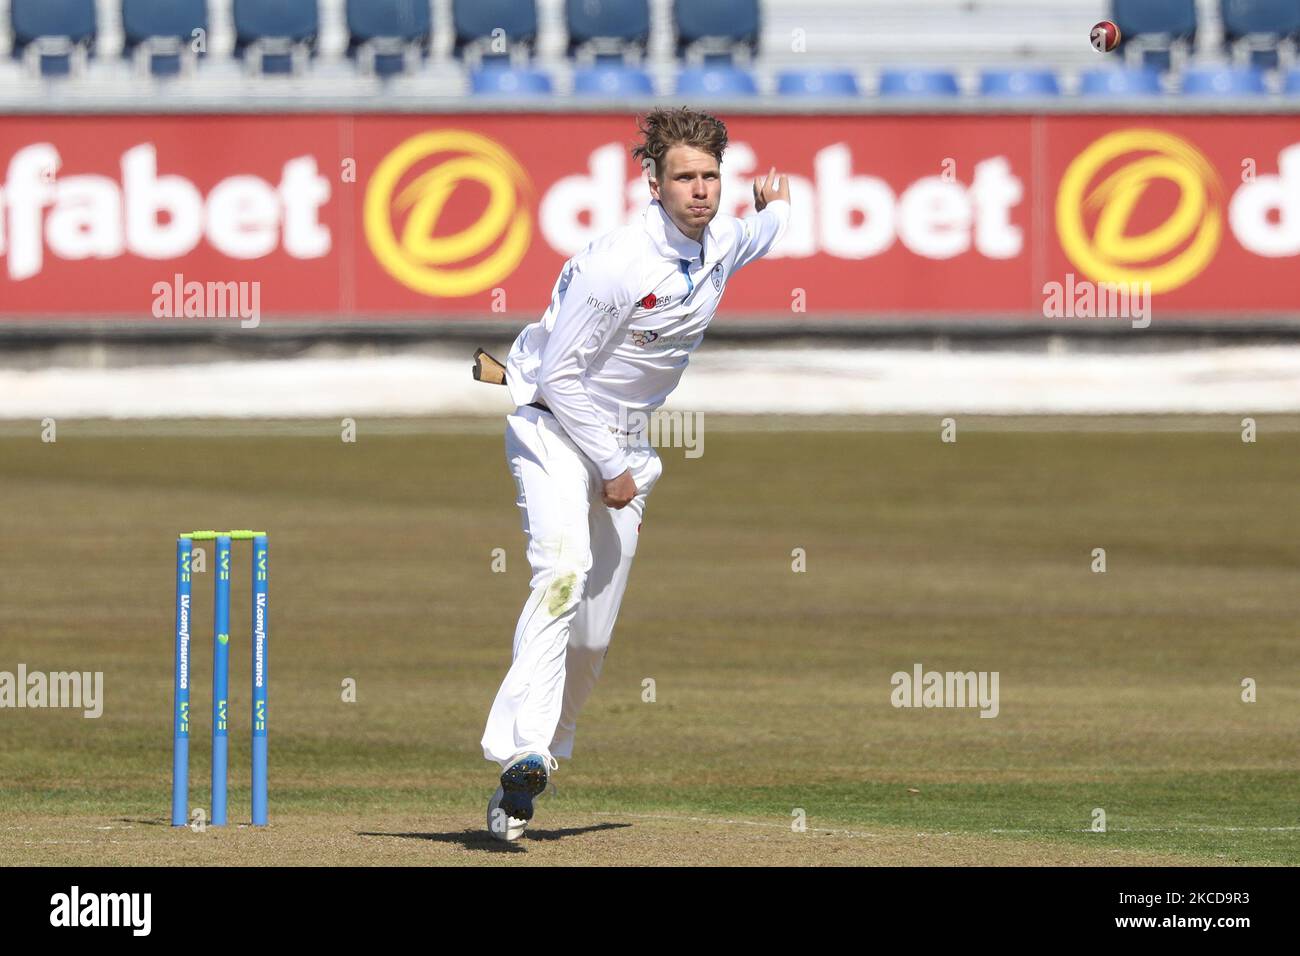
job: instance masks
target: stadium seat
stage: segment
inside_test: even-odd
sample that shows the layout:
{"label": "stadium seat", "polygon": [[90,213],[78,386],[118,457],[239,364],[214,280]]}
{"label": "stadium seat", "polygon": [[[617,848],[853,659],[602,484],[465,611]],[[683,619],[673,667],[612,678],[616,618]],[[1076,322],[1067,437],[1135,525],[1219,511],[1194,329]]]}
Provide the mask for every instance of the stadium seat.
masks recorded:
{"label": "stadium seat", "polygon": [[681,95],[706,97],[721,96],[730,96],[739,97],[756,95],[758,91],[753,76],[747,72],[733,67],[689,67],[682,70],[678,75],[676,92]]}
{"label": "stadium seat", "polygon": [[568,54],[582,62],[591,61],[598,65],[623,63],[631,56],[639,60],[644,54],[650,31],[649,8],[647,0],[566,0],[565,11],[569,39]]}
{"label": "stadium seat", "polygon": [[536,0],[453,0],[454,52],[456,56],[478,60],[486,65],[498,60],[497,65],[508,65],[516,52],[522,60],[530,57],[538,34]]}
{"label": "stadium seat", "polygon": [[10,19],[13,36],[13,55],[24,60],[33,70],[44,76],[65,76],[84,67],[96,35],[95,0],[11,0]]}
{"label": "stadium seat", "polygon": [[1197,29],[1196,0],[1112,0],[1112,16],[1121,31],[1121,45],[1125,53],[1144,66],[1162,71],[1170,69],[1174,48],[1185,52],[1194,41]]}
{"label": "stadium seat", "polygon": [[847,97],[855,97],[859,95],[859,88],[854,74],[850,71],[826,70],[786,70],[779,74],[777,80],[778,94],[785,96]]}
{"label": "stadium seat", "polygon": [[887,69],[881,73],[878,91],[881,96],[900,97],[951,97],[960,94],[956,76],[951,71],[932,69]]}
{"label": "stadium seat", "polygon": [[1223,21],[1225,45],[1240,55],[1242,60],[1260,69],[1272,69],[1277,67],[1279,62],[1278,48],[1281,43],[1294,41],[1300,34],[1300,0],[1221,0],[1220,8]]}
{"label": "stadium seat", "polygon": [[1142,68],[1133,69],[1123,68],[1114,69],[1102,68],[1084,72],[1081,76],[1079,93],[1083,96],[1116,97],[1157,95],[1162,92],[1159,73],[1155,70]]}
{"label": "stadium seat", "polygon": [[514,68],[506,65],[490,64],[474,71],[471,75],[471,90],[474,95],[491,96],[524,97],[551,95],[552,87],[549,75],[536,69]]}
{"label": "stadium seat", "polygon": [[1290,70],[1286,75],[1283,84],[1283,92],[1288,95],[1296,96],[1300,96],[1300,68]]}
{"label": "stadium seat", "polygon": [[1183,73],[1181,91],[1184,95],[1208,97],[1221,96],[1252,96],[1264,94],[1268,92],[1262,71],[1248,67],[1236,68],[1207,66],[1187,68]]}
{"label": "stadium seat", "polygon": [[233,16],[236,35],[236,53],[264,74],[284,74],[300,72],[314,51],[319,27],[319,16],[316,0],[233,0]]}
{"label": "stadium seat", "polygon": [[348,53],[359,65],[363,72],[386,77],[409,71],[427,53],[431,31],[431,8],[428,0],[347,0],[346,15],[350,39]]}
{"label": "stadium seat", "polygon": [[575,95],[617,97],[652,96],[654,92],[653,84],[648,74],[639,69],[610,66],[574,70],[574,90]]}
{"label": "stadium seat", "polygon": [[1027,97],[1053,97],[1059,95],[1059,86],[1054,72],[1044,69],[992,69],[984,71],[981,75],[979,88],[981,95],[1002,98]]}
{"label": "stadium seat", "polygon": [[[205,0],[122,0],[123,54],[135,60],[141,71],[157,76],[175,76],[192,66],[198,55],[205,51],[208,20]],[[195,41],[198,36],[205,38],[201,50],[195,50]]]}
{"label": "stadium seat", "polygon": [[677,31],[677,54],[694,65],[725,66],[732,62],[734,53],[740,51],[749,59],[757,52],[760,28],[758,0],[711,0],[707,4],[696,0],[674,0],[674,20]]}

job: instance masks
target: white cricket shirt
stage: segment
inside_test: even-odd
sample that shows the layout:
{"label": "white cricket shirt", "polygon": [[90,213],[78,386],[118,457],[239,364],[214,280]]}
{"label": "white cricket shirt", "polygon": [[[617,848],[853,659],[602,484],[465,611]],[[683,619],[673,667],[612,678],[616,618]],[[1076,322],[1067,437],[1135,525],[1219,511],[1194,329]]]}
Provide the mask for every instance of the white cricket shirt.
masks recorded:
{"label": "white cricket shirt", "polygon": [[706,229],[701,243],[684,236],[655,199],[636,220],[605,235],[567,261],[554,288],[549,306],[542,319],[525,327],[513,343],[506,364],[507,385],[517,406],[543,399],[565,431],[608,481],[628,469],[626,454],[617,437],[619,424],[630,411],[649,413],[658,408],[677,385],[693,351],[700,345],[732,273],[770,250],[787,228],[791,206],[784,200],[771,201],[762,211],[741,219],[718,213]]}

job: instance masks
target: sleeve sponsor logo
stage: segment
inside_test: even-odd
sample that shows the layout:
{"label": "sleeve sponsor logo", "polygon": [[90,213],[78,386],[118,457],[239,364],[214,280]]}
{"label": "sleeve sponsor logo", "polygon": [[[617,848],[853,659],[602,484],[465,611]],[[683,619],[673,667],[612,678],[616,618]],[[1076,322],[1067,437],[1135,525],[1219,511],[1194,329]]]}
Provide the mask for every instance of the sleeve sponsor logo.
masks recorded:
{"label": "sleeve sponsor logo", "polygon": [[592,296],[588,296],[585,302],[599,313],[613,315],[617,315],[618,309],[616,305],[606,303]]}

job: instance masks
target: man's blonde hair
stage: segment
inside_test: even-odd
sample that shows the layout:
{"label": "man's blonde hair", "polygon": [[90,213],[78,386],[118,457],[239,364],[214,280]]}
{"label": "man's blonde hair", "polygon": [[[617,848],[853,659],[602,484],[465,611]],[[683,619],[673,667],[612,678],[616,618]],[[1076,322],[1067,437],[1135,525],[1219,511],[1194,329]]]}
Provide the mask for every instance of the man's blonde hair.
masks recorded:
{"label": "man's blonde hair", "polygon": [[721,163],[723,154],[727,146],[727,131],[722,121],[707,113],[685,107],[677,108],[657,108],[637,120],[641,141],[631,149],[632,157],[644,166],[647,159],[653,162],[655,178],[662,178],[664,157],[671,147],[679,145],[689,146],[711,154]]}

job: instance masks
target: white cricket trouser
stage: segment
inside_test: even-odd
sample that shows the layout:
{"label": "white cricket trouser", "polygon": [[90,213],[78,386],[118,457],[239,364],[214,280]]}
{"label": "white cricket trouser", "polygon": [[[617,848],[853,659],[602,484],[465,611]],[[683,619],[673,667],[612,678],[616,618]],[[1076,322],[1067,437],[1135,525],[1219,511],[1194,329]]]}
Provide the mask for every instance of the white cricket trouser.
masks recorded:
{"label": "white cricket trouser", "polygon": [[634,556],[647,497],[663,471],[659,455],[647,444],[627,448],[628,463],[639,493],[622,509],[607,508],[601,497],[603,482],[595,465],[577,447],[550,413],[524,405],[506,418],[506,457],[516,484],[532,574],[530,592],[514,631],[512,664],[493,702],[482,741],[485,758],[504,765],[527,750],[559,758],[572,757],[576,720],[598,678],[610,642]]}

